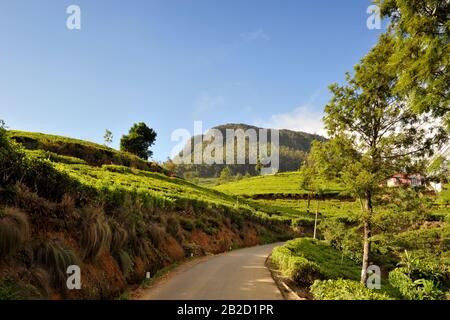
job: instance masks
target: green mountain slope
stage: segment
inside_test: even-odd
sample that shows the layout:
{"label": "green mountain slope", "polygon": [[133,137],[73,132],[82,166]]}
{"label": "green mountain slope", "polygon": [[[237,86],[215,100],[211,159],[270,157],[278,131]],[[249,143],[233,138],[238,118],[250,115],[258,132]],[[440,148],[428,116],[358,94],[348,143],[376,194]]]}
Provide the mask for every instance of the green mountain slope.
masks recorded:
{"label": "green mountain slope", "polygon": [[[298,170],[307,153],[310,149],[312,141],[317,140],[322,141],[326,139],[319,135],[282,129],[284,130],[279,130],[279,143],[280,165],[279,172],[285,172]],[[248,164],[248,146],[246,152],[246,164],[215,164],[211,165],[203,164],[182,164],[177,167],[177,174],[181,176],[187,173],[191,175],[205,178],[208,177],[217,177],[226,166],[230,167],[232,175],[239,174],[244,175],[248,173],[253,176],[259,174],[255,169],[255,164]],[[258,133],[260,128],[244,124],[228,124],[217,126],[212,128],[220,131],[225,138],[227,129],[241,129],[245,131],[250,130],[254,130]],[[226,142],[224,138],[223,149],[223,163],[225,163],[226,155]],[[194,150],[194,143],[195,137],[192,137],[188,145],[190,150]],[[204,142],[202,146],[206,147],[209,143]],[[269,132],[269,142],[270,140],[270,130]],[[236,158],[236,150],[234,155]],[[194,152],[191,153],[195,156]]]}

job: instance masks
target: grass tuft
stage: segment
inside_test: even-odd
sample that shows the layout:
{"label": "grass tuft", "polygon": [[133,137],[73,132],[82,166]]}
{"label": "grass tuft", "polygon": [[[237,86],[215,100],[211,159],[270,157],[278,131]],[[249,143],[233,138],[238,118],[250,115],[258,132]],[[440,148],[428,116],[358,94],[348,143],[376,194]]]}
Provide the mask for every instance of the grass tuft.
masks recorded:
{"label": "grass tuft", "polygon": [[28,219],[25,213],[14,208],[6,208],[0,216],[0,259],[1,259],[17,251],[30,236],[30,229]]}
{"label": "grass tuft", "polygon": [[96,260],[100,254],[106,251],[109,251],[112,237],[111,233],[111,229],[107,220],[106,219],[102,209],[97,207],[87,207],[82,210],[81,219],[81,237],[80,242],[83,252],[84,259],[89,259]]}

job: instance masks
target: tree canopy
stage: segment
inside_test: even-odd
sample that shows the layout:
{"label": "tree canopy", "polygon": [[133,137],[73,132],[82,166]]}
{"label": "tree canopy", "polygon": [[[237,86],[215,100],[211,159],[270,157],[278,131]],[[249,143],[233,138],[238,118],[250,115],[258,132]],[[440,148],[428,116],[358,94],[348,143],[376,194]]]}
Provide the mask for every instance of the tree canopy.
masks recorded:
{"label": "tree canopy", "polygon": [[129,135],[123,135],[120,142],[120,147],[122,151],[129,152],[136,155],[141,158],[146,160],[154,154],[149,148],[154,144],[157,134],[153,129],[148,127],[145,123],[141,122],[133,125],[133,126],[129,131]]}
{"label": "tree canopy", "polygon": [[449,71],[450,59],[450,2],[446,0],[376,0],[375,2],[380,6],[382,15],[390,20],[389,33],[394,37],[395,53],[390,57],[389,62],[390,67],[394,68],[398,76],[398,80],[395,86],[395,91],[399,94],[403,95],[410,104],[413,110],[419,113],[429,112],[435,117],[444,117],[448,131],[450,127],[450,95],[449,91],[450,75]]}

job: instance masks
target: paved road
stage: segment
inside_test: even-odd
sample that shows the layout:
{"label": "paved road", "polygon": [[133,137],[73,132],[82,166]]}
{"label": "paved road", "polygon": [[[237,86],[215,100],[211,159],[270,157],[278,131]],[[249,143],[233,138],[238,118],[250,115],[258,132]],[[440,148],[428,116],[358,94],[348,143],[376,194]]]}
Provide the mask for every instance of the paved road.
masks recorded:
{"label": "paved road", "polygon": [[204,259],[182,266],[174,271],[164,280],[141,293],[139,299],[152,300],[254,300],[279,300],[283,298],[269,271],[265,266],[265,261],[273,248],[280,245],[280,243],[242,249]]}

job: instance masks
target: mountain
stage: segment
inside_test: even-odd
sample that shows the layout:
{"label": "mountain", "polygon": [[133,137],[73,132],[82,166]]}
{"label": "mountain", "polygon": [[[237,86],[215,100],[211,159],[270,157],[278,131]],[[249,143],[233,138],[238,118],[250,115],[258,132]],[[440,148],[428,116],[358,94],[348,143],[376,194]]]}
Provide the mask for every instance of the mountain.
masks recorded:
{"label": "mountain", "polygon": [[[279,172],[293,171],[298,170],[302,162],[305,158],[311,147],[311,143],[315,140],[323,141],[327,140],[323,136],[297,131],[283,129],[279,131]],[[249,148],[256,145],[251,143],[246,145],[245,155],[246,159],[245,164],[180,164],[178,165],[176,170],[178,175],[183,176],[187,175],[197,177],[218,177],[221,171],[227,166],[230,170],[232,175],[241,174],[258,175],[255,164],[250,164],[248,160]],[[226,124],[214,127],[209,130],[217,130],[221,132],[222,136],[226,138],[227,129],[237,130],[240,129],[246,132],[253,130],[257,133],[265,128],[262,128],[245,124]],[[211,141],[205,141],[209,133],[208,131],[205,135],[192,137],[185,147],[186,150],[191,150],[190,156],[194,158],[200,154],[195,151],[195,147],[201,141],[204,148],[211,144]],[[222,161],[225,163],[227,146],[227,140],[224,138],[219,151],[223,154]],[[270,142],[271,133],[273,129],[266,129],[269,143]],[[175,162],[180,161],[181,152],[174,160]],[[257,141],[261,141],[261,136],[258,134]],[[235,142],[235,152],[234,157],[236,157],[237,152]],[[246,142],[250,140],[247,137]]]}

